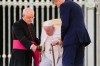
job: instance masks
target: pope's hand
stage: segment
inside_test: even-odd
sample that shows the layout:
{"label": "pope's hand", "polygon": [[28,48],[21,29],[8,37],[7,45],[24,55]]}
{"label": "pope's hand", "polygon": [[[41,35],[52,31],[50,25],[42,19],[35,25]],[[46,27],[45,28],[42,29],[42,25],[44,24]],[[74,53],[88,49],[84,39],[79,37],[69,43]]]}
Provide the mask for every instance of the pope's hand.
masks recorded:
{"label": "pope's hand", "polygon": [[58,40],[57,40],[52,40],[51,44],[54,46],[60,43],[59,42]]}
{"label": "pope's hand", "polygon": [[62,45],[62,41],[59,39],[55,39],[57,40],[53,40],[51,43],[53,46],[58,45]]}

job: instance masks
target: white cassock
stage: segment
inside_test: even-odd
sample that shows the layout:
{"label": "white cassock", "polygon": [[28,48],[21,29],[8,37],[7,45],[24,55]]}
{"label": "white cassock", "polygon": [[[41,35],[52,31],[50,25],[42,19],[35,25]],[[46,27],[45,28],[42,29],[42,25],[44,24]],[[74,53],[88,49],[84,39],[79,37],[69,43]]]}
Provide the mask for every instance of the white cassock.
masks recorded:
{"label": "white cassock", "polygon": [[[55,30],[52,36],[47,36],[43,28],[42,27],[41,40],[41,45],[44,52],[43,52],[40,64],[39,66],[53,66],[53,61],[54,63],[53,58],[53,56],[51,50],[51,41],[54,40],[61,39],[61,29],[59,27],[55,27]],[[62,66],[62,47],[59,45],[55,45],[57,46],[53,46],[54,52],[55,62],[55,66]],[[44,51],[44,49],[45,49],[45,50]]]}

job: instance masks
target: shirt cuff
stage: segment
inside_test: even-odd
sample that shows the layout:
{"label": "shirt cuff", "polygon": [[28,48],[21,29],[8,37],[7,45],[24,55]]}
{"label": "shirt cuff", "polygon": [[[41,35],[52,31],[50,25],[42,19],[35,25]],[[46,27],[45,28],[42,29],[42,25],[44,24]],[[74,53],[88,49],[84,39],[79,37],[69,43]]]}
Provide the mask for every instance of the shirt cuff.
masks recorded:
{"label": "shirt cuff", "polygon": [[31,50],[33,46],[33,43],[30,47]]}

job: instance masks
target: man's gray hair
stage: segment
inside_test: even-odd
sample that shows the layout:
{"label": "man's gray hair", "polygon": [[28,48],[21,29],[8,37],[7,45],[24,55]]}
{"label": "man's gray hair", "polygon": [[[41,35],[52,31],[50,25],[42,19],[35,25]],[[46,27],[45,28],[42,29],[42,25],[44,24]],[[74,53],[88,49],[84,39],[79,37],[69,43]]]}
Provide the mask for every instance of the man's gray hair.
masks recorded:
{"label": "man's gray hair", "polygon": [[28,7],[24,9],[23,8],[23,13],[21,14],[25,14],[24,15],[29,12],[29,10],[33,11],[34,13],[33,9],[32,9]]}
{"label": "man's gray hair", "polygon": [[26,14],[27,8],[25,8],[24,10],[23,8],[23,13],[21,14]]}

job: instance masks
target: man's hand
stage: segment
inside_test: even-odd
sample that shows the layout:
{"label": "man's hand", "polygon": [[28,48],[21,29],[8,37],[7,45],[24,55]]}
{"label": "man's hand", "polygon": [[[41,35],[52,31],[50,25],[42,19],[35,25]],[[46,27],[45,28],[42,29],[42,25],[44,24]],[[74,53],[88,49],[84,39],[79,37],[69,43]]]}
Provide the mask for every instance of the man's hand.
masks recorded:
{"label": "man's hand", "polygon": [[62,45],[62,41],[61,40],[57,40],[59,41],[59,45]]}
{"label": "man's hand", "polygon": [[37,48],[37,46],[33,44],[31,49],[32,49],[33,52],[35,52]]}

